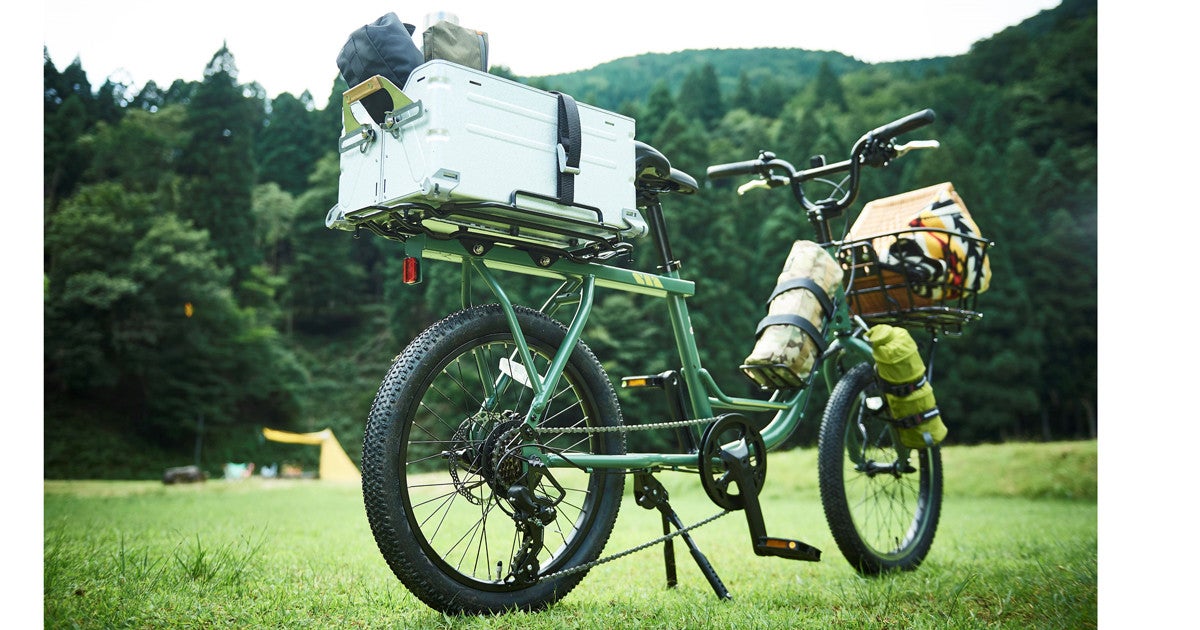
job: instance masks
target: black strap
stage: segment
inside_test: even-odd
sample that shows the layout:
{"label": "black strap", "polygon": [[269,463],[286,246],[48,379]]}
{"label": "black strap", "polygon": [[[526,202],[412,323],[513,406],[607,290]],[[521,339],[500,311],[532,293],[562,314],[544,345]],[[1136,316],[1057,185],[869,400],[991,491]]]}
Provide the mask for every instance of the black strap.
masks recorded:
{"label": "black strap", "polygon": [[579,173],[582,138],[578,107],[574,99],[566,94],[556,92],[558,100],[558,118],[556,151],[558,158],[558,180],[557,193],[560,203],[567,205],[574,205],[574,176]]}
{"label": "black strap", "polygon": [[790,325],[798,327],[810,337],[818,348],[820,353],[824,353],[827,349],[827,345],[823,336],[810,321],[798,315],[792,314],[781,314],[779,315],[770,315],[762,319],[759,323],[756,330],[756,336],[762,333],[765,328],[772,325]]}
{"label": "black strap", "polygon": [[799,277],[779,283],[773,290],[767,301],[768,304],[779,295],[787,291],[801,288],[809,290],[817,299],[827,317],[832,316],[834,308],[832,301],[825,290],[812,279],[807,277]]}
{"label": "black strap", "polygon": [[936,406],[929,410],[902,418],[890,420],[891,423],[899,428],[906,429],[910,429],[919,426],[919,425],[940,415],[939,409]]}
{"label": "black strap", "polygon": [[906,383],[892,383],[885,380],[878,375],[878,371],[876,371],[876,375],[879,387],[887,394],[899,397],[906,396],[916,391],[928,383],[928,379],[926,374],[922,374],[919,379]]}

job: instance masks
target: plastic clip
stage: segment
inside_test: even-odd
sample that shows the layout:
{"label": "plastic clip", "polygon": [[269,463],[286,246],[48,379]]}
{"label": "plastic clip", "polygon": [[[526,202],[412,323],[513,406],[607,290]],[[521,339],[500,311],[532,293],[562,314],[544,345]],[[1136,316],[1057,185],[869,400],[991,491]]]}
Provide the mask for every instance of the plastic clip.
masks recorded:
{"label": "plastic clip", "polygon": [[557,146],[557,155],[560,172],[575,175],[581,172],[580,168],[569,166],[567,158],[566,149],[563,144],[559,143]]}

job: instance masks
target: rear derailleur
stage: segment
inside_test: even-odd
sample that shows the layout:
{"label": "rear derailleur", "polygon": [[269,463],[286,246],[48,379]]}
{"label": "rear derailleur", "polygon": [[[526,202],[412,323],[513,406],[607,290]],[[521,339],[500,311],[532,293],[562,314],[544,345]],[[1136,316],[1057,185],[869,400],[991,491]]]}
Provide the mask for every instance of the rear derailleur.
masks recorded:
{"label": "rear derailleur", "polygon": [[[502,576],[503,566],[497,566],[497,578],[508,584],[528,585],[537,582],[540,569],[538,554],[543,549],[544,528],[554,522],[558,515],[557,507],[565,497],[565,491],[541,460],[529,452],[536,440],[533,429],[513,411],[470,418],[458,429],[455,447],[447,455],[457,490],[474,503],[481,504],[486,500],[494,501],[497,507],[511,518],[520,537],[520,543],[512,558],[507,576]],[[460,468],[482,480],[470,485],[459,481]],[[489,500],[477,491],[484,483],[493,491]],[[482,435],[482,439],[472,439],[471,434]]]}

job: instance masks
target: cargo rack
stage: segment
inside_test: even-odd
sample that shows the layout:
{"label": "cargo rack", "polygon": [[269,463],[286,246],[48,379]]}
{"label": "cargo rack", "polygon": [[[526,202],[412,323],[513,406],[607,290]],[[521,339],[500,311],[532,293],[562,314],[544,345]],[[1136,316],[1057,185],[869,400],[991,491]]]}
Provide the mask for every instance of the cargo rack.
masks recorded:
{"label": "cargo rack", "polygon": [[[621,237],[619,228],[601,223],[602,212],[597,208],[576,203],[572,206],[595,212],[598,218],[595,222],[568,217],[517,203],[520,197],[530,197],[561,204],[556,198],[515,190],[508,203],[492,201],[452,201],[436,205],[418,202],[404,202],[389,206],[372,206],[340,214],[336,205],[331,211],[326,225],[350,230],[365,229],[384,238],[401,241],[418,234],[441,240],[459,240],[473,254],[482,254],[495,245],[502,245],[531,253],[539,265],[546,266],[563,257],[577,262],[609,260],[632,251],[633,245]],[[566,240],[566,245],[545,238],[540,234],[550,234]]]}

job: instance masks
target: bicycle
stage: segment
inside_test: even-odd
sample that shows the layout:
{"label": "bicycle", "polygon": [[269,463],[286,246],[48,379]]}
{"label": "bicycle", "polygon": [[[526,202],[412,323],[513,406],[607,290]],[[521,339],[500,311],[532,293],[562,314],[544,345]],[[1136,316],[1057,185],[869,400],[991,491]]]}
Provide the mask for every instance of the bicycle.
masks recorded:
{"label": "bicycle", "polygon": [[[342,228],[374,232],[403,245],[405,282],[417,282],[424,258],[461,264],[463,308],[423,330],[394,361],[372,404],[364,435],[362,464],[364,504],[378,549],[399,580],[429,607],[450,614],[544,609],[569,593],[594,566],[663,543],[668,585],[676,584],[673,541],[681,538],[718,597],[732,596],[689,532],[734,511],[744,511],[755,554],[805,561],[820,560],[821,551],[803,542],[767,535],[758,495],[766,481],[767,453],[782,445],[803,419],[806,402],[819,381],[830,393],[820,428],[818,448],[820,494],[829,525],[842,555],[863,575],[915,569],[928,555],[940,517],[943,475],[939,446],[911,449],[899,443],[873,369],[867,321],[849,310],[849,280],[832,294],[832,312],[821,331],[822,351],[802,387],[776,389],[765,399],[726,395],[702,364],[685,302],[696,286],[682,277],[669,243],[661,196],[696,193],[700,185],[654,148],[638,142],[635,167],[638,207],[646,213],[660,273],[639,272],[619,266],[620,247],[584,254],[524,249],[473,238],[453,238],[423,229],[402,207],[344,214]],[[798,169],[765,150],[754,160],[708,167],[708,178],[754,176],[740,191],[789,187],[827,252],[843,255],[859,250],[835,238],[829,224],[856,201],[862,167],[881,167],[914,149],[937,148],[935,140],[896,144],[897,137],[933,122],[933,110],[923,110],[872,130],[855,143],[847,160],[829,164],[815,157],[810,168]],[[669,419],[653,424],[625,424],[611,378],[581,337],[599,289],[624,291],[663,300],[679,356],[679,368],[653,375],[624,377],[622,386],[662,389]],[[601,557],[617,517],[628,475],[633,477],[636,504],[662,513],[663,535],[631,549]],[[723,512],[686,526],[670,506],[668,493],[654,475],[667,472],[696,474],[707,495]],[[973,300],[958,305],[894,309],[878,319],[950,333],[978,316]],[[498,270],[558,280],[561,284],[538,309],[513,304],[499,279]],[[629,453],[625,444],[629,430],[676,430],[677,452]],[[805,184],[816,181],[835,184],[831,196],[816,201],[805,195]],[[477,276],[496,299],[494,304],[472,305],[471,291]],[[881,260],[858,261],[852,257],[846,273],[878,273]],[[771,412],[775,417],[760,430],[743,414]],[[575,310],[564,325],[553,316],[569,306]]]}

